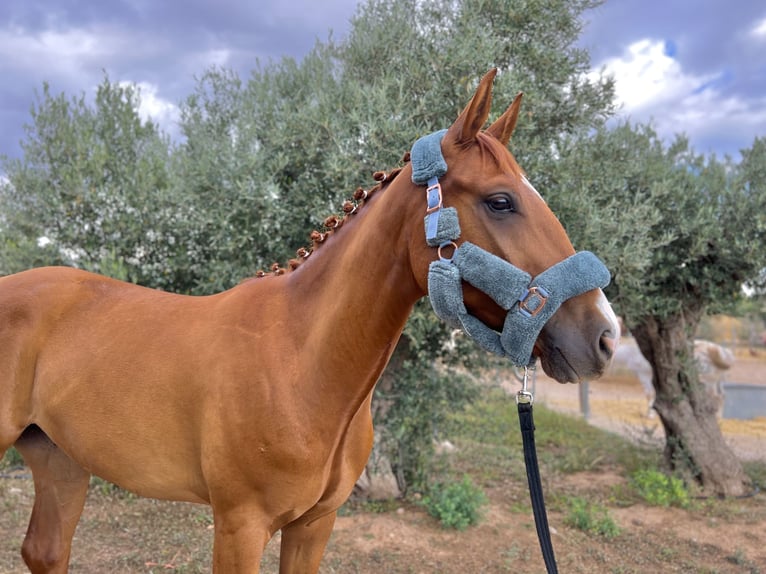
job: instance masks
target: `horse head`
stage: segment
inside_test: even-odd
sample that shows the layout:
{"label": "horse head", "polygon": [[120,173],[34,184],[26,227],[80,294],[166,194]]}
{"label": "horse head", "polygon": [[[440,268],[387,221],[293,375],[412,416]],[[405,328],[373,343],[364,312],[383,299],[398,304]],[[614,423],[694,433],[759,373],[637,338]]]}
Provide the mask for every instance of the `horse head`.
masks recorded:
{"label": "horse head", "polygon": [[461,327],[487,349],[507,355],[519,366],[539,358],[545,372],[560,382],[577,382],[602,375],[621,336],[617,320],[601,289],[610,281],[608,271],[592,253],[576,253],[562,225],[529,181],[507,147],[519,115],[522,94],[517,95],[510,107],[483,132],[490,110],[494,69],[484,76],[471,100],[450,128],[418,140],[412,150],[413,182],[427,187],[426,242],[423,237],[411,239],[411,254],[419,270],[418,281],[428,293],[438,315]]}

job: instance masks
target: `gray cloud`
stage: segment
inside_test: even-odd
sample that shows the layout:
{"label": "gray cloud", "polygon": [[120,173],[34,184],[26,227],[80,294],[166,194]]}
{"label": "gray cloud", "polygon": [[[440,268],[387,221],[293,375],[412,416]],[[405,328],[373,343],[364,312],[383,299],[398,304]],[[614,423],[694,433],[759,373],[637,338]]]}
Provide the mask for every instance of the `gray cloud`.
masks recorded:
{"label": "gray cloud", "polygon": [[23,125],[30,121],[29,110],[44,81],[48,82],[55,93],[63,91],[72,96],[91,92],[106,72],[113,81],[143,82],[156,86],[156,97],[175,103],[190,93],[196,76],[213,64],[221,64],[234,69],[246,77],[259,60],[263,62],[287,56],[299,58],[310,50],[318,39],[325,40],[331,29],[344,33],[356,5],[356,0],[341,0],[325,3],[302,0],[285,3],[226,0],[213,3],[208,1],[160,2],[141,0],[113,2],[42,0],[5,0],[0,6],[0,73],[3,79],[0,89],[0,116],[3,128],[0,137],[0,154],[19,157],[18,141],[23,137]]}
{"label": "gray cloud", "polygon": [[[258,59],[263,62],[285,56],[302,57],[318,40],[326,40],[332,28],[335,38],[344,36],[358,0],[296,0],[290,2],[223,0],[214,3],[206,0],[176,1],[130,0],[102,2],[91,0],[4,0],[0,5],[0,110],[0,154],[19,156],[18,142],[23,136],[22,126],[30,120],[29,110],[44,81],[49,82],[54,92],[64,91],[71,96],[91,92],[106,72],[113,81],[128,81],[153,86],[153,98],[176,104],[191,91],[195,78],[213,63],[227,65],[246,78]],[[766,36],[758,44],[750,32],[766,15],[761,0],[734,2],[700,2],[696,0],[612,0],[590,13],[581,44],[591,51],[593,65],[623,56],[629,45],[646,37],[667,42],[684,78],[699,79],[699,85],[690,87],[711,97],[685,97],[686,104],[732,110],[728,123],[725,114],[712,114],[708,125],[691,110],[680,110],[681,103],[649,105],[631,117],[640,120],[655,119],[658,123],[691,134],[694,146],[703,151],[734,151],[751,143],[755,134],[766,134],[766,120],[758,120],[766,109]]]}
{"label": "gray cloud", "polygon": [[[766,8],[761,1],[749,0],[736,2],[685,0],[672,1],[648,0],[612,0],[591,12],[582,40],[583,46],[589,49],[593,64],[598,66],[612,58],[624,56],[626,49],[637,41],[648,39],[666,42],[678,67],[677,74],[686,80],[698,79],[690,84],[686,93],[678,92],[675,100],[669,102],[661,100],[640,110],[627,110],[627,116],[636,121],[652,121],[663,136],[670,137],[677,132],[687,133],[697,151],[726,153],[737,156],[740,149],[751,145],[755,135],[766,136],[766,33],[759,39],[753,33],[754,27],[766,18]],[[638,81],[633,89],[641,91],[642,87]]]}

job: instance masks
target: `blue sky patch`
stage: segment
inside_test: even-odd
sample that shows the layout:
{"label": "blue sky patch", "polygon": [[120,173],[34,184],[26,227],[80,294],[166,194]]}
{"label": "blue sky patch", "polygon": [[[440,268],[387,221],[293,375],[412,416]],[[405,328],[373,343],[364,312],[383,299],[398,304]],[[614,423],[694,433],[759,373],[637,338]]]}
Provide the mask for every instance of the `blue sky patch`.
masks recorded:
{"label": "blue sky patch", "polygon": [[707,81],[702,83],[693,90],[693,94],[698,94],[703,92],[708,89],[718,88],[722,88],[731,83],[734,77],[732,71],[728,69],[723,69],[719,74]]}
{"label": "blue sky patch", "polygon": [[672,40],[666,39],[664,43],[664,49],[663,51],[664,55],[669,57],[674,58],[677,52],[677,48],[676,44]]}

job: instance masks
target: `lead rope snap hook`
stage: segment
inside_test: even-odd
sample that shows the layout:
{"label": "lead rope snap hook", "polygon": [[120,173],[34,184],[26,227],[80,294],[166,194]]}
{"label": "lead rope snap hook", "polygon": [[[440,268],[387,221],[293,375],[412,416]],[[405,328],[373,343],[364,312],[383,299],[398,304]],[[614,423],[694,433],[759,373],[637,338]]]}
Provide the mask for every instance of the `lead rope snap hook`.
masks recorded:
{"label": "lead rope snap hook", "polygon": [[522,403],[527,403],[531,405],[534,399],[533,394],[528,389],[529,374],[530,368],[525,365],[522,380],[522,389],[517,392],[516,399],[517,404]]}

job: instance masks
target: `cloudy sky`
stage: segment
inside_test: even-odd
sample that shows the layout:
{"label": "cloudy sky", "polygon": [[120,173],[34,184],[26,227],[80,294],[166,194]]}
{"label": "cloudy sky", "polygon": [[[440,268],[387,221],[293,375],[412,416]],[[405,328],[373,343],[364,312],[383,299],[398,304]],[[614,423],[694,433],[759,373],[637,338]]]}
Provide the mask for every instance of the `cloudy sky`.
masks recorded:
{"label": "cloudy sky", "polygon": [[[143,109],[172,133],[177,103],[191,92],[194,78],[214,63],[233,68],[245,78],[256,61],[290,55],[300,59],[318,40],[326,40],[331,29],[335,38],[343,37],[358,2],[354,0],[294,0],[290,2],[262,0],[34,0],[1,0],[0,11],[0,154],[19,157],[24,124],[30,121],[29,111],[45,80],[55,93],[91,94],[106,70],[111,80],[135,83],[141,87]],[[622,115],[636,121],[652,121],[656,129],[667,138],[680,131],[688,135],[697,151],[737,156],[740,149],[751,145],[755,136],[766,136],[766,4],[761,0],[610,0],[585,16],[588,23],[581,43],[590,50],[594,70],[605,68],[615,75]]]}

